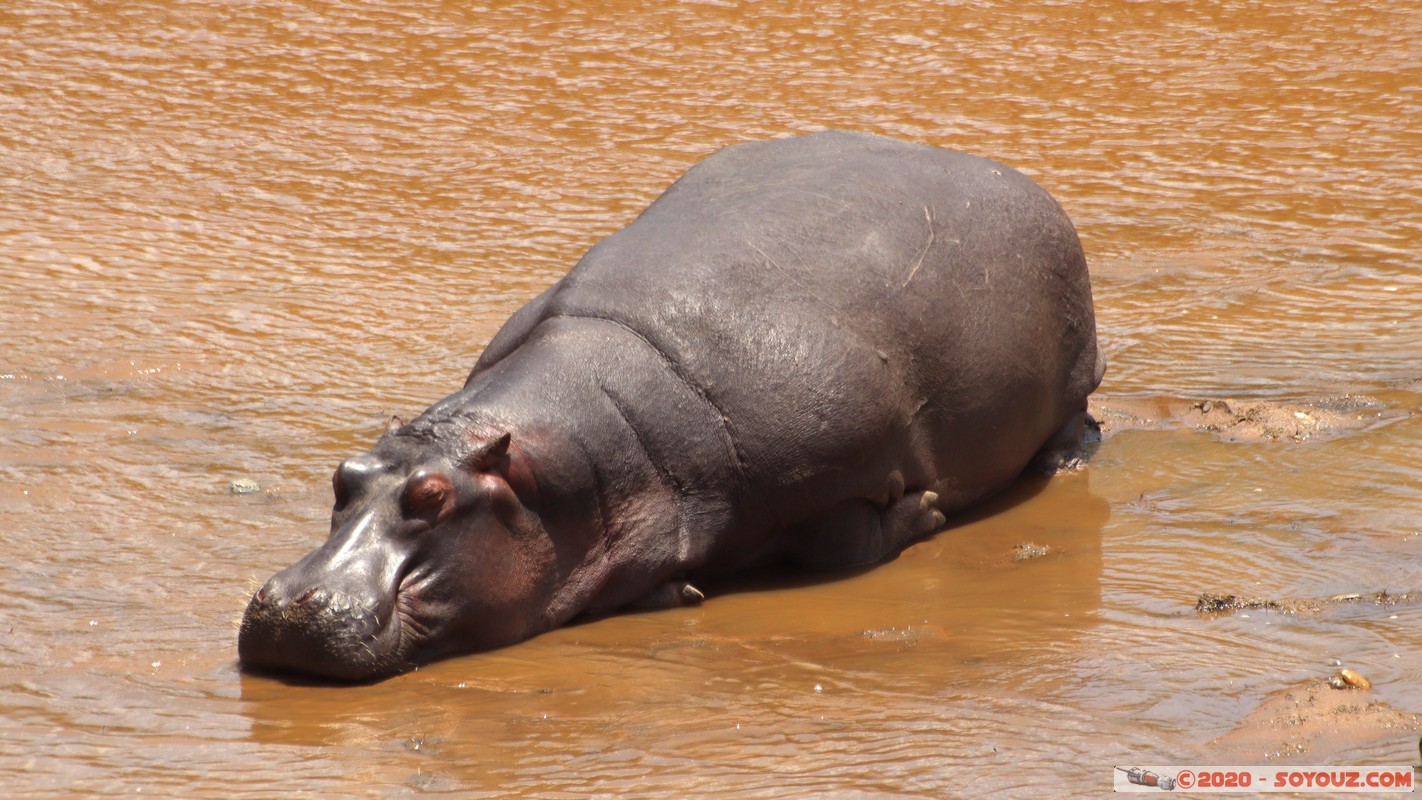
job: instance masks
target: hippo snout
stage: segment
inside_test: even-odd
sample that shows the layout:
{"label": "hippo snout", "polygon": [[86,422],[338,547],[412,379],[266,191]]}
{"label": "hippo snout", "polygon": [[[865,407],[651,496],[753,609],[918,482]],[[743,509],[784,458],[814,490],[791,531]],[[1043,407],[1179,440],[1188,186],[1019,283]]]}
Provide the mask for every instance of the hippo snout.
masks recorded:
{"label": "hippo snout", "polygon": [[364,680],[402,668],[392,643],[397,637],[392,623],[393,604],[373,602],[327,586],[295,581],[285,571],[272,578],[254,594],[245,611],[239,634],[238,651],[243,667],[270,671],[314,674],[339,680]]}

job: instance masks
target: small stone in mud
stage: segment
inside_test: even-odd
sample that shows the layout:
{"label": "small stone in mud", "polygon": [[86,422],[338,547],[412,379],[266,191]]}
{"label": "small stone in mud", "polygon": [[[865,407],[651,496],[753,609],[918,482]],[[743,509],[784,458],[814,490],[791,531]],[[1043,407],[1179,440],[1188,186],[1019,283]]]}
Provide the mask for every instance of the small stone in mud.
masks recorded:
{"label": "small stone in mud", "polygon": [[1029,542],[1015,545],[1013,546],[1014,560],[1020,561],[1040,558],[1046,556],[1049,552],[1049,547]]}
{"label": "small stone in mud", "polygon": [[1329,679],[1329,684],[1336,689],[1354,689],[1367,690],[1372,687],[1370,680],[1351,669],[1343,668],[1338,674]]}
{"label": "small stone in mud", "polygon": [[261,486],[257,481],[246,478],[241,478],[231,481],[229,487],[230,493],[235,494],[246,494],[261,492]]}

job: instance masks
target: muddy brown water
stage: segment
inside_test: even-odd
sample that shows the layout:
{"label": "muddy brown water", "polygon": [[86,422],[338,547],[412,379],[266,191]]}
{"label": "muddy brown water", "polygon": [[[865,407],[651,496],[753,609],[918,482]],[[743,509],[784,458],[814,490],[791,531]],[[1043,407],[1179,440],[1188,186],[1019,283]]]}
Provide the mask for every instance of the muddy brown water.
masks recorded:
{"label": "muddy brown water", "polygon": [[[1405,3],[780,3],[420,3],[15,0],[0,10],[0,759],[6,797],[795,796],[1011,797],[1105,795],[1114,765],[1183,763],[1413,764],[1422,704],[1422,607],[1345,604],[1325,614],[1196,616],[1191,606],[1203,590],[1285,598],[1422,589],[1422,261],[1422,13]],[[1110,361],[1105,401],[1224,399],[1301,403],[1359,394],[1391,408],[1394,416],[1303,441],[1229,441],[1178,421],[1110,428],[1086,471],[1017,487],[999,502],[873,571],[823,583],[766,585],[713,597],[703,608],[608,618],[364,687],[299,686],[239,673],[234,628],[250,590],[324,537],[333,464],[368,447],[389,414],[413,415],[454,388],[504,318],[631,217],[687,166],[723,144],[826,127],[866,130],[992,156],[1037,177],[1075,217],[1091,259],[1101,337]],[[1259,722],[1278,693],[1311,690],[1339,660],[1372,679],[1355,711],[1298,733]],[[1046,557],[1015,561],[1014,544],[1045,545]],[[260,493],[230,494],[236,479],[256,480]]]}

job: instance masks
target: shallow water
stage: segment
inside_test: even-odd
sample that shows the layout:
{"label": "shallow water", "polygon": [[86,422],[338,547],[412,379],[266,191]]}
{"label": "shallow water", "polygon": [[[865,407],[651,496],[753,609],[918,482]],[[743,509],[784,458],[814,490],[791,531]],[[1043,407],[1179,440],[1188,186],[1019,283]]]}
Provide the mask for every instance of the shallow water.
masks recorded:
{"label": "shallow water", "polygon": [[[878,3],[488,4],[18,0],[0,12],[0,584],[0,751],[8,796],[447,796],[1000,797],[1105,794],[1117,763],[1414,763],[1417,727],[1312,741],[1304,753],[1218,744],[1272,693],[1329,676],[1336,658],[1371,677],[1369,698],[1407,715],[1422,711],[1422,607],[1351,605],[1311,617],[1253,613],[1204,620],[1191,610],[1203,590],[1293,599],[1422,588],[1422,417],[1306,442],[1228,442],[1180,428],[1111,431],[1084,472],[1029,485],[878,569],[826,583],[745,588],[691,610],[613,617],[364,687],[292,686],[237,671],[235,624],[254,586],[319,543],[327,526],[330,468],[368,446],[390,414],[412,415],[454,389],[506,315],[568,269],[591,243],[623,225],[687,166],[726,143],[833,127],[867,130],[995,157],[1038,178],[1071,212],[1089,252],[1111,397],[1310,399],[1364,393],[1410,413],[1422,404],[1422,132],[1422,11],[1334,3]],[[1013,544],[1046,544],[1047,558],[1014,561]],[[230,494],[239,477],[260,482],[258,494]]]}

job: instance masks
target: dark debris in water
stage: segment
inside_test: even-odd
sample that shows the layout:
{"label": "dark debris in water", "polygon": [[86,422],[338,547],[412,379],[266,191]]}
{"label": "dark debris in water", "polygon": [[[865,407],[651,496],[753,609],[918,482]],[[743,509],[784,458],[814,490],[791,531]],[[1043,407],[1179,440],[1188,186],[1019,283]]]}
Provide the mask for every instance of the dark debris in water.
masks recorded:
{"label": "dark debris in water", "polygon": [[1195,604],[1196,613],[1218,615],[1253,610],[1258,610],[1289,614],[1316,614],[1340,605],[1358,603],[1366,603],[1382,606],[1417,603],[1422,600],[1422,593],[1415,592],[1391,593],[1385,590],[1369,594],[1351,593],[1318,599],[1273,599],[1253,597],[1244,597],[1232,594],[1202,593]]}
{"label": "dark debris in water", "polygon": [[261,492],[261,485],[255,480],[248,478],[239,478],[231,481],[229,485],[229,491],[233,494],[251,494]]}
{"label": "dark debris in water", "polygon": [[1035,559],[1043,557],[1049,554],[1050,550],[1049,546],[1029,542],[1018,544],[1013,546],[1013,560],[1020,561]]}
{"label": "dark debris in water", "polygon": [[1198,613],[1206,614],[1225,613],[1246,610],[1261,610],[1278,611],[1288,613],[1290,610],[1286,604],[1276,601],[1259,598],[1246,598],[1231,594],[1202,593],[1197,601],[1195,609]]}
{"label": "dark debris in water", "polygon": [[889,642],[906,645],[914,645],[918,643],[919,634],[910,627],[886,627],[888,628],[867,629],[860,632],[863,638],[881,642]]}

